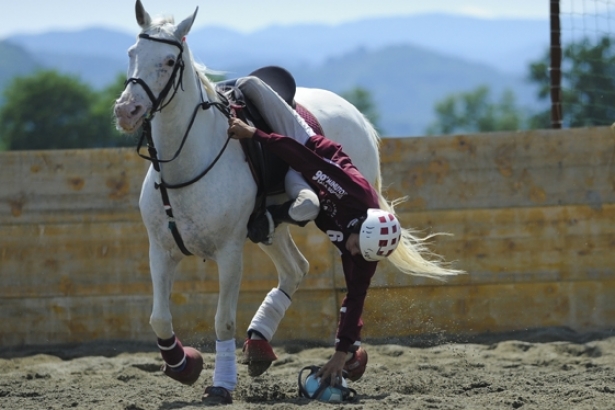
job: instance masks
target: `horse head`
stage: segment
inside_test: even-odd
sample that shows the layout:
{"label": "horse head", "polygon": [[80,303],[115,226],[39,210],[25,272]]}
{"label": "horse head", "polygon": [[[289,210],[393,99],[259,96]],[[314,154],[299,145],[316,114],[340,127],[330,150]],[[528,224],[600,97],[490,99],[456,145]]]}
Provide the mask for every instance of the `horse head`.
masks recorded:
{"label": "horse head", "polygon": [[173,18],[153,20],[144,8],[140,0],[137,0],[135,9],[137,22],[142,30],[135,44],[128,49],[129,58],[128,77],[125,89],[115,104],[114,111],[118,130],[129,133],[133,132],[141,126],[143,119],[152,116],[172,100],[183,81],[185,37],[189,32],[195,20],[198,10],[198,6],[194,13],[175,26]]}

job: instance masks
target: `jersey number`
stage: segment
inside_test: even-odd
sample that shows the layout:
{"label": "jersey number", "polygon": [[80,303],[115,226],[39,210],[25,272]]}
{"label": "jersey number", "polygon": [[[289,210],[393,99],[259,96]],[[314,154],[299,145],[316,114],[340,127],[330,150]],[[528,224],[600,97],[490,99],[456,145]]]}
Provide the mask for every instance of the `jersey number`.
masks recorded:
{"label": "jersey number", "polygon": [[339,231],[329,230],[326,232],[331,242],[342,242],[344,237],[343,233]]}

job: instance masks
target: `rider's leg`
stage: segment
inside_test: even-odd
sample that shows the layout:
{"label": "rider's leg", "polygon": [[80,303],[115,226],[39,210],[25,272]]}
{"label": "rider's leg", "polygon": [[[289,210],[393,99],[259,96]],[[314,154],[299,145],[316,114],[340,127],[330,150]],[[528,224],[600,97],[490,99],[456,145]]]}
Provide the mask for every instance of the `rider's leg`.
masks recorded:
{"label": "rider's leg", "polygon": [[305,144],[309,137],[316,135],[311,128],[296,111],[289,106],[278,94],[265,83],[257,77],[249,76],[237,80],[236,85],[249,100],[258,108],[259,112],[274,133],[286,136],[294,139],[303,144]]}
{"label": "rider's leg", "polygon": [[285,177],[285,190],[289,197],[294,198],[284,204],[268,206],[268,209],[276,226],[283,222],[304,226],[310,221],[316,218],[320,209],[320,205],[317,195],[307,183],[301,174],[290,168]]}
{"label": "rider's leg", "polygon": [[[290,168],[285,178],[285,190],[291,200],[285,204],[271,206],[267,209],[272,218],[270,219],[265,215],[253,224],[253,233],[249,238],[254,242],[270,243],[272,230],[282,222],[292,223],[303,226],[311,220],[315,219],[319,211],[319,202],[316,194],[301,175]],[[260,79],[250,76],[241,78],[237,81],[236,85],[242,92],[256,107],[273,132],[292,138],[303,144],[315,133],[311,128],[279,95]]]}
{"label": "rider's leg", "polygon": [[320,205],[319,200],[316,194],[301,175],[301,174],[290,168],[285,177],[285,188],[286,192],[291,199],[283,204],[268,206],[266,213],[255,219],[250,227],[248,236],[253,242],[257,243],[261,242],[267,245],[271,244],[272,236],[276,227],[283,222],[300,226],[302,227],[317,217],[320,209]]}

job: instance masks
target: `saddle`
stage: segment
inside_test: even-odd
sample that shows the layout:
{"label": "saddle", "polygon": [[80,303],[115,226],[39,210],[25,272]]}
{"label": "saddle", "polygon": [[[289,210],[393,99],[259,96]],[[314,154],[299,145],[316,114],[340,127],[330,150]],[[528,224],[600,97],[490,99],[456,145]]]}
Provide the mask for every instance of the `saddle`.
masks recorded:
{"label": "saddle", "polygon": [[[284,192],[283,180],[289,166],[276,156],[263,149],[259,143],[251,139],[242,139],[240,141],[258,188],[257,198],[263,195],[272,195],[279,194]],[[236,86],[237,78],[216,83],[216,89],[218,93],[223,95],[235,109],[235,114],[245,122],[267,133],[273,132],[257,108]],[[259,78],[280,95],[291,107],[295,106],[294,99],[296,88],[295,80],[287,70],[276,66],[267,66],[248,74]]]}
{"label": "saddle", "polygon": [[[260,79],[271,87],[285,101],[292,107],[295,108],[296,104],[294,100],[296,89],[296,83],[292,74],[282,67],[274,66],[267,66],[258,69],[250,73],[248,76],[253,76]],[[238,78],[221,81],[216,83],[217,90],[223,92],[235,87]]]}
{"label": "saddle", "polygon": [[[249,230],[254,221],[262,218],[266,211],[266,196],[284,193],[284,177],[289,168],[288,164],[275,155],[262,148],[260,143],[251,139],[242,139],[240,142],[258,188],[256,197],[255,206],[250,218],[248,225]],[[267,84],[290,106],[297,111],[316,132],[322,134],[322,129],[313,115],[294,100],[296,89],[296,83],[291,73],[283,68],[276,66],[265,66],[254,71],[248,75],[257,77]],[[237,79],[231,79],[216,83],[216,91],[224,97],[235,110],[236,115],[245,122],[267,133],[271,133],[272,131],[257,108],[236,86]]]}

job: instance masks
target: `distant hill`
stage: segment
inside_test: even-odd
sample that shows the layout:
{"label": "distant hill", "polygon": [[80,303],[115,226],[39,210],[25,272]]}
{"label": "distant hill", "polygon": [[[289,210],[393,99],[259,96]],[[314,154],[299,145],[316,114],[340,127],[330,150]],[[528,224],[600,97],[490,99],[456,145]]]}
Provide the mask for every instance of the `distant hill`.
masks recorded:
{"label": "distant hill", "polygon": [[[194,28],[188,40],[196,60],[213,69],[226,71],[229,77],[244,75],[261,66],[274,64],[286,67],[296,76],[299,85],[318,87],[342,93],[358,86],[368,89],[374,97],[381,115],[381,126],[387,135],[420,135],[432,120],[434,103],[452,93],[472,90],[479,85],[488,85],[498,97],[502,88],[512,88],[523,104],[533,104],[534,94],[522,78],[529,62],[545,52],[548,42],[548,22],[531,20],[485,20],[453,15],[430,14],[426,15],[370,19],[333,26],[317,25],[273,26],[247,35],[219,27]],[[135,33],[128,34],[101,28],[94,28],[73,32],[52,32],[34,35],[14,35],[2,44],[16,44],[27,50],[31,63],[73,74],[99,89],[114,81],[117,75],[126,71],[127,61],[126,51],[135,41],[138,28],[135,23]],[[5,51],[0,50],[0,61],[6,62]],[[13,65],[14,72],[24,73],[23,69]]]}
{"label": "distant hill", "polygon": [[[457,15],[439,14],[423,14],[406,16],[366,19],[334,26],[313,24],[309,25],[274,26],[248,34],[240,35],[216,27],[196,29],[190,35],[191,46],[200,56],[207,56],[207,62],[215,68],[223,68],[240,63],[244,55],[254,59],[279,59],[299,61],[304,63],[319,64],[330,57],[362,47],[369,49],[377,49],[391,45],[410,44],[471,61],[486,64],[506,73],[519,74],[525,73],[528,62],[540,56],[549,46],[549,20],[489,20]],[[222,54],[225,58],[217,58]]]}
{"label": "distant hill", "polygon": [[34,55],[41,53],[53,53],[67,55],[71,54],[89,56],[100,56],[126,60],[126,52],[129,46],[133,44],[136,40],[137,28],[135,22],[135,33],[133,35],[103,28],[91,28],[75,31],[52,31],[39,34],[17,34],[7,37],[6,40],[24,47]]}
{"label": "distant hill", "polygon": [[136,36],[101,28],[92,28],[78,31],[56,32],[57,31],[32,35],[17,35],[8,37],[6,42],[19,45],[29,52],[32,57],[44,67],[57,69],[62,72],[73,74],[97,88],[101,88],[113,82],[118,74],[126,71],[127,61],[127,49],[135,42]]}
{"label": "distant hill", "polygon": [[[422,135],[430,122],[434,120],[434,107],[436,103],[452,93],[470,91],[481,85],[487,85],[491,88],[493,97],[499,97],[505,88],[514,90],[518,103],[527,106],[536,105],[534,87],[528,84],[522,77],[504,74],[491,67],[436,53],[410,45],[397,45],[374,50],[360,49],[327,60],[317,66],[296,65],[289,68],[295,77],[298,84],[308,87],[322,88],[341,93],[358,86],[368,89],[372,95],[377,106],[383,131],[388,136]],[[256,65],[237,66],[227,74],[232,77],[246,75],[259,66]]]}
{"label": "distant hill", "polygon": [[[400,44],[411,44],[471,61],[487,64],[504,72],[518,74],[525,72],[528,61],[537,57],[548,48],[549,40],[549,20],[536,20],[504,19],[490,20],[450,14],[421,14],[415,15],[366,19],[335,25],[304,24],[288,26],[276,25],[247,34],[215,26],[198,27],[198,20],[189,37],[191,48],[207,64],[217,69],[225,69],[249,60],[259,64],[273,61],[285,65],[292,61],[305,63],[320,64],[326,59],[361,47],[371,49]],[[34,53],[45,52],[98,55],[122,59],[126,57],[126,49],[134,43],[138,28],[135,22],[135,31],[129,34],[100,28],[92,28],[76,32],[52,32],[41,34],[17,34],[7,38]]]}
{"label": "distant hill", "polygon": [[32,72],[41,66],[40,62],[38,62],[22,47],[7,41],[0,41],[0,91],[3,90],[10,80],[17,75],[25,75]]}
{"label": "distant hill", "polygon": [[503,90],[507,88],[514,91],[519,103],[526,106],[535,106],[535,96],[534,87],[528,84],[520,77],[505,74],[484,64],[474,63],[409,45],[397,45],[371,51],[360,49],[348,54],[328,60],[318,67],[301,69],[297,68],[293,71],[299,83],[309,86],[325,88],[338,92],[344,92],[356,86],[361,86],[371,91],[379,111],[383,130],[389,136],[423,135],[428,124],[434,120],[434,108],[436,103],[452,93],[465,92],[485,84],[491,88],[493,96],[498,98]]}

